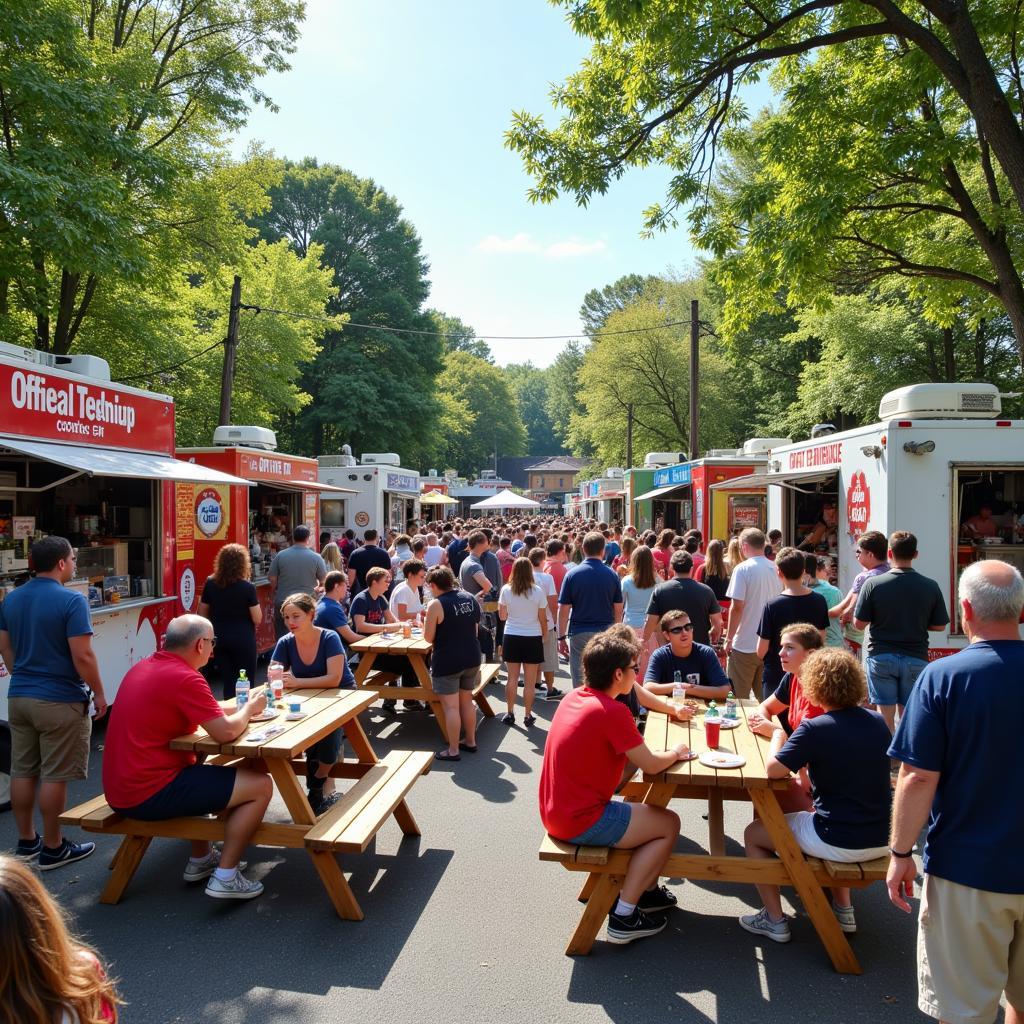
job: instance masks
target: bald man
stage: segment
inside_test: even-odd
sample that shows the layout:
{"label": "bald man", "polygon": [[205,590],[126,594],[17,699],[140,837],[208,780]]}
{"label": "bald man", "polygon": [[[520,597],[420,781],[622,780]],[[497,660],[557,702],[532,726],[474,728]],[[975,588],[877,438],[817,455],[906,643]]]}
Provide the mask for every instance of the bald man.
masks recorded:
{"label": "bald man", "polygon": [[912,853],[921,830],[930,818],[923,863],[925,874],[918,945],[919,1009],[941,1021],[994,1021],[1005,993],[1005,1024],[1024,1024],[1024,796],[1024,748],[1021,744],[1021,724],[1024,720],[1024,649],[1019,624],[1024,602],[1024,581],[1015,566],[993,559],[974,562],[961,575],[958,592],[962,624],[971,644],[959,653],[929,663],[913,688],[888,754],[902,762],[896,792],[887,883],[892,903],[908,913],[917,869]]}
{"label": "bald man", "polygon": [[265,691],[256,691],[249,702],[228,715],[218,704],[199,670],[209,662],[215,642],[212,624],[200,615],[183,615],[171,621],[165,635],[163,649],[136,664],[123,679],[106,735],[103,769],[104,794],[110,806],[126,817],[150,821],[228,812],[224,821],[225,839],[219,855],[207,842],[192,842],[192,853],[183,874],[186,883],[209,879],[205,894],[218,899],[249,900],[263,893],[263,883],[245,878],[240,869],[240,857],[263,818],[273,792],[270,776],[247,769],[199,764],[193,752],[171,750],[170,741],[201,726],[217,743],[229,743],[244,734],[251,718],[266,709]]}

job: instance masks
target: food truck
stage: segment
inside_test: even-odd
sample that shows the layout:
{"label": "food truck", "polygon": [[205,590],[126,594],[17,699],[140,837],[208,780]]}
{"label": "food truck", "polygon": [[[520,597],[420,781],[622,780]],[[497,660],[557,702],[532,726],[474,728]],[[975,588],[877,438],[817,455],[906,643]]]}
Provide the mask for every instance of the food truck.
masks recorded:
{"label": "food truck", "polygon": [[[174,404],[170,397],[111,382],[107,362],[88,355],[60,356],[0,343],[0,600],[29,578],[31,542],[51,534],[66,537],[77,550],[76,577],[66,585],[87,597],[94,631],[93,644],[108,701],[113,702],[123,676],[134,663],[156,651],[164,629],[195,584],[179,572],[176,488],[245,487],[247,482],[229,474],[174,458]],[[0,660],[0,720],[7,720],[7,670]]]}
{"label": "food truck", "polygon": [[[338,497],[351,493],[320,481],[316,459],[278,453],[275,432],[254,426],[222,426],[214,430],[214,447],[178,449],[179,458],[229,474],[237,481],[234,485],[192,486],[188,484],[177,484],[175,500],[179,510],[179,558],[194,575],[193,600],[185,610],[196,610],[203,583],[212,572],[216,552],[226,543],[239,543],[249,548],[253,565],[253,579],[264,615],[257,631],[257,650],[261,654],[274,646],[273,604],[268,572],[273,555],[291,544],[292,531],[299,525],[309,526],[312,546],[317,547],[320,537],[320,501],[325,492]],[[185,560],[180,548],[191,542],[191,558]]]}
{"label": "food truck", "polygon": [[400,456],[395,453],[364,453],[358,462],[351,453],[350,446],[344,445],[340,455],[319,456],[319,481],[332,487],[347,489],[351,492],[343,502],[325,494],[322,509],[324,529],[336,536],[351,528],[360,539],[366,529],[407,531],[420,515],[420,473],[400,467]]}
{"label": "food truck", "polygon": [[[768,453],[774,445],[789,443],[790,438],[752,438],[739,449],[712,449],[703,458],[655,469],[653,489],[633,498],[634,517],[647,518],[655,532],[669,527],[677,532],[694,527],[700,530],[705,541],[715,538],[726,540],[748,526],[765,527],[767,516],[766,484],[751,481],[753,472],[766,466]],[[655,465],[666,453],[649,453],[647,460]],[[642,503],[650,502],[649,514]]]}
{"label": "food truck", "polygon": [[768,526],[782,530],[785,541],[829,552],[838,562],[838,586],[847,592],[860,568],[855,557],[857,537],[870,529],[886,534],[906,528],[917,536],[920,553],[914,568],[939,582],[952,620],[946,631],[929,633],[931,659],[951,653],[967,645],[955,599],[959,574],[975,560],[994,557],[1013,563],[1024,572],[1024,421],[1001,417],[1001,393],[993,384],[917,384],[886,393],[879,406],[879,422],[839,433],[828,433],[828,425],[816,428],[816,438],[772,448],[766,469],[733,484],[768,485]]}

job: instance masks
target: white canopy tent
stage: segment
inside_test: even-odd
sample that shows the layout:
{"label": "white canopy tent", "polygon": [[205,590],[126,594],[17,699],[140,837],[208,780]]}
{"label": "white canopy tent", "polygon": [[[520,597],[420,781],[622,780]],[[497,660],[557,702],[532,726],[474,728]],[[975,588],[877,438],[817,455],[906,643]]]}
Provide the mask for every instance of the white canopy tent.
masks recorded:
{"label": "white canopy tent", "polygon": [[472,505],[471,509],[540,509],[540,503],[516,493],[506,488],[498,492],[494,495]]}

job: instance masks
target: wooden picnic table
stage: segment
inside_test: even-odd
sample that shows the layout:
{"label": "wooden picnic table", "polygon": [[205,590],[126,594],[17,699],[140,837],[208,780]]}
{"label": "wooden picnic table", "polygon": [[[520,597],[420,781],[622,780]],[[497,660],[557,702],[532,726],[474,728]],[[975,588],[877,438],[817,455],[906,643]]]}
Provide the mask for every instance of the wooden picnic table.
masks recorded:
{"label": "wooden picnic table", "polygon": [[[202,729],[172,740],[170,748],[205,755],[207,762],[268,770],[291,816],[291,822],[263,822],[252,837],[251,844],[306,849],[340,918],[360,921],[364,915],[337,861],[338,852],[363,852],[386,819],[393,815],[404,835],[417,836],[421,832],[404,798],[419,776],[427,773],[433,760],[428,752],[393,751],[379,762],[357,716],[377,699],[373,694],[352,690],[324,689],[285,692],[286,702],[300,701],[305,717],[289,722],[283,709],[274,720],[251,722],[244,735],[228,743],[218,743]],[[67,812],[62,821],[92,831],[125,836],[111,864],[111,877],[100,898],[103,903],[118,903],[154,837],[212,841],[224,839],[223,820],[215,817],[186,817],[151,822],[123,818],[112,810],[101,796]],[[356,758],[337,762],[330,775],[359,780],[328,810],[317,819],[304,790],[305,762],[302,755],[318,741],[341,726]],[[266,737],[268,727],[283,727],[280,733]],[[234,701],[222,701],[225,710],[234,711]]]}
{"label": "wooden picnic table", "polygon": [[[404,638],[400,631],[390,634],[378,633],[361,638],[350,645],[350,651],[360,654],[360,659],[353,672],[357,686],[364,690],[374,691],[380,698],[392,700],[416,699],[425,702],[432,712],[444,740],[448,740],[442,704],[439,696],[433,690],[427,659],[433,648],[432,644],[424,639],[421,632],[415,630],[411,638]],[[419,685],[415,687],[387,685],[399,677],[394,671],[374,671],[374,663],[379,655],[398,656],[408,660],[416,675]],[[498,664],[482,664],[481,676],[473,691],[474,700],[485,717],[495,717],[483,688],[498,674]]]}
{"label": "wooden picnic table", "polygon": [[[804,857],[786,821],[776,795],[790,785],[790,779],[769,779],[765,765],[769,752],[769,740],[750,731],[745,716],[759,706],[756,700],[738,700],[742,724],[735,729],[722,730],[718,749],[743,755],[747,763],[737,769],[714,769],[697,760],[678,762],[661,773],[638,775],[623,788],[625,799],[665,807],[674,799],[706,799],[709,813],[709,854],[671,854],[662,875],[666,877],[794,886],[837,972],[861,974],[861,968],[834,915],[821,885],[826,878],[834,884],[858,888],[884,877],[885,865],[837,865]],[[574,847],[568,863],[566,845],[547,837],[540,858],[561,861],[568,869],[590,871],[580,896],[588,904],[567,949],[568,954],[588,953],[616,897],[632,851],[607,848]],[[778,859],[760,859],[724,855],[723,800],[750,801],[775,843]],[[702,706],[690,722],[680,722],[660,713],[648,713],[644,739],[653,750],[667,749],[684,742],[697,752],[706,751]]]}

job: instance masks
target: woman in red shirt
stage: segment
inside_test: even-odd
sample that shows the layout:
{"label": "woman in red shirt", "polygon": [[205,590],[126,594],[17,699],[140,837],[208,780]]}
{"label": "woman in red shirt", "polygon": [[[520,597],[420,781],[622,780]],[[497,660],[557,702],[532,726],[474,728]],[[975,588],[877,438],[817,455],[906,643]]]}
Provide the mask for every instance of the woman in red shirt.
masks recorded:
{"label": "woman in red shirt", "polygon": [[659,536],[657,545],[653,550],[654,559],[660,576],[665,580],[671,578],[670,562],[673,551],[672,543],[675,538],[675,532],[671,529],[664,529]]}
{"label": "woman in red shirt", "polygon": [[630,692],[635,682],[639,644],[619,632],[610,631],[593,636],[582,654],[585,685],[569,692],[560,702],[549,729],[539,787],[540,814],[546,830],[557,839],[584,845],[604,845],[633,850],[619,897],[608,918],[607,940],[621,945],[663,930],[668,919],[659,913],[676,905],[675,895],[657,883],[680,829],[678,815],[663,808],[612,800],[615,792],[637,768],[654,775],[689,755],[687,745],[656,753],[645,745],[628,707],[615,698]]}

